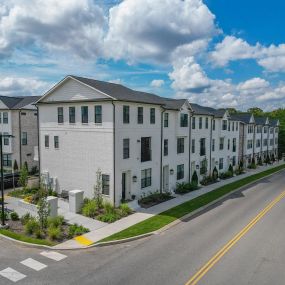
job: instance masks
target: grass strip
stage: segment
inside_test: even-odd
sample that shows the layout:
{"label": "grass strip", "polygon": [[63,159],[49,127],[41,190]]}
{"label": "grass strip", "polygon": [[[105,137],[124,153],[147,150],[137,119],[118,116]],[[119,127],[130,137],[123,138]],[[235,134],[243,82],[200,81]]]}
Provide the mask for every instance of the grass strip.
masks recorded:
{"label": "grass strip", "polygon": [[183,203],[170,209],[132,226],[126,229],[112,235],[100,241],[101,242],[119,240],[136,236],[152,232],[157,230],[182,217],[198,209],[223,196],[239,188],[255,181],[266,176],[274,173],[280,170],[285,168],[285,165],[280,165],[280,166],[243,178],[239,180],[220,187],[210,192],[204,194],[189,201]]}
{"label": "grass strip", "polygon": [[33,244],[44,245],[51,246],[55,245],[55,244],[49,241],[25,236],[26,235],[19,234],[6,229],[0,229],[0,234],[4,235],[11,238],[24,242],[25,242]]}

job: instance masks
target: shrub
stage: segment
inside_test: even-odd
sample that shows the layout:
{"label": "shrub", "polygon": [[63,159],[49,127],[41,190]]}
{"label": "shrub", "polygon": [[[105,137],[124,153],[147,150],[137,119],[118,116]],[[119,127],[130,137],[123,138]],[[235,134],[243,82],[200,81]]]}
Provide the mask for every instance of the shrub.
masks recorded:
{"label": "shrub", "polygon": [[115,209],[113,205],[109,202],[104,202],[103,204],[103,208],[105,213],[114,213]]}
{"label": "shrub", "polygon": [[18,221],[19,220],[19,216],[17,212],[11,212],[10,215],[11,220],[14,221]]}
{"label": "shrub", "polygon": [[248,168],[251,169],[256,169],[257,168],[256,164],[251,163],[251,164],[248,165]]}
{"label": "shrub", "polygon": [[233,176],[233,174],[231,172],[227,171],[223,173],[220,173],[220,178],[223,179],[227,179]]}
{"label": "shrub", "polygon": [[103,214],[98,215],[97,219],[103,222],[110,223],[114,222],[120,218],[120,216],[115,211],[113,212],[107,212]]}
{"label": "shrub", "polygon": [[34,218],[30,218],[30,220],[26,223],[24,227],[25,231],[25,233],[31,235],[39,231],[40,231],[40,223]]}
{"label": "shrub", "polygon": [[95,217],[99,209],[97,204],[95,200],[87,200],[87,202],[83,205],[82,210],[82,214],[85,216],[93,218]]}
{"label": "shrub", "polygon": [[48,226],[47,233],[47,234],[50,240],[58,240],[62,238],[62,236],[61,229],[58,227],[50,226],[49,228]]}
{"label": "shrub", "polygon": [[204,176],[202,180],[201,179],[200,183],[205,186],[211,184],[215,182],[217,180],[214,180],[212,176]]}
{"label": "shrub", "polygon": [[232,177],[233,176],[233,172],[234,173],[232,164],[230,164],[229,167],[228,172],[232,173]]}
{"label": "shrub", "polygon": [[132,211],[128,204],[124,203],[119,206],[120,213],[121,211],[121,216],[127,216],[132,213]]}
{"label": "shrub", "polygon": [[28,170],[26,166],[25,165],[21,168],[20,172],[19,183],[23,188],[26,188],[27,187],[28,179]]}
{"label": "shrub", "polygon": [[141,204],[159,203],[167,200],[171,199],[171,194],[170,192],[158,193],[160,192],[156,192],[152,193],[148,193],[150,194],[146,196],[140,198],[138,202]]}
{"label": "shrub", "polygon": [[[4,213],[4,220],[8,220],[8,214],[5,210]],[[2,210],[0,210],[0,219],[2,222],[2,216],[3,218],[2,214]]]}
{"label": "shrub", "polygon": [[22,225],[26,225],[29,220],[31,220],[32,217],[31,217],[30,213],[27,213],[23,215],[20,220],[21,220]]}
{"label": "shrub", "polygon": [[194,183],[177,183],[176,186],[177,184],[175,191],[176,194],[183,194],[188,193],[190,192],[198,189],[198,186],[193,184]]}
{"label": "shrub", "polygon": [[78,236],[89,232],[89,229],[75,223],[75,224],[69,226],[68,231],[68,237],[71,238],[75,236]]}
{"label": "shrub", "polygon": [[31,195],[27,196],[24,198],[24,201],[28,203],[32,203],[33,201],[33,196]]}
{"label": "shrub", "polygon": [[212,177],[214,180],[215,182],[218,178],[218,171],[216,167],[217,166],[215,166],[212,173]]}
{"label": "shrub", "polygon": [[196,170],[195,170],[192,176],[191,182],[193,182],[191,183],[197,186],[198,184],[198,176]]}
{"label": "shrub", "polygon": [[38,169],[37,166],[33,166],[31,169],[30,174],[33,175],[37,173],[38,173]]}
{"label": "shrub", "polygon": [[55,217],[48,217],[47,223],[48,227],[61,227],[63,225],[64,221],[64,217],[62,216],[57,216]]}

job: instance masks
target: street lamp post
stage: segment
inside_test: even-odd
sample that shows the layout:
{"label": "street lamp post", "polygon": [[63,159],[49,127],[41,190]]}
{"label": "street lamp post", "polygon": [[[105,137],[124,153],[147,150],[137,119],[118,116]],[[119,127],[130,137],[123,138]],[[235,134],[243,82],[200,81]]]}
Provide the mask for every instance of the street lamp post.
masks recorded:
{"label": "street lamp post", "polygon": [[10,135],[2,135],[2,133],[0,133],[0,154],[1,176],[1,187],[2,207],[1,212],[2,210],[2,219],[1,223],[2,227],[5,227],[5,216],[4,199],[4,182],[3,165],[3,138],[10,138],[14,136]]}

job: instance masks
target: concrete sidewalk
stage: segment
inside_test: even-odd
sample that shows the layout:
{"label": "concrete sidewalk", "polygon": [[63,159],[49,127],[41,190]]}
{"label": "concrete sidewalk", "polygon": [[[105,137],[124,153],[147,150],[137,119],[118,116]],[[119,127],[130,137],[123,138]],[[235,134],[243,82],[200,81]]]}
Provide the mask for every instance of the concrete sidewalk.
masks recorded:
{"label": "concrete sidewalk", "polygon": [[136,213],[110,224],[106,224],[106,225],[90,232],[80,237],[65,242],[55,246],[54,249],[76,249],[83,248],[101,240],[111,235],[119,232],[129,227],[147,219],[171,208],[179,205],[185,202],[193,199],[204,194],[212,191],[222,186],[230,183],[244,178],[252,175],[278,166],[285,163],[281,161],[268,166],[260,166],[254,170],[248,170],[245,174],[238,176],[233,177],[229,179],[220,181],[211,185],[203,187],[198,190],[188,193],[184,195],[175,195],[175,198],[170,200],[147,209],[141,208],[136,209]]}

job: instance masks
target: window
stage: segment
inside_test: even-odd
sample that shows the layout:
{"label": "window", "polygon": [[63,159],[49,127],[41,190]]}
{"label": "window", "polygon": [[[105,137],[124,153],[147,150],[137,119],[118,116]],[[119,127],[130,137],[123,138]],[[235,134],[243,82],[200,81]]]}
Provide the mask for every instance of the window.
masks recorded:
{"label": "window", "polygon": [[143,107],[138,107],[137,112],[138,112],[137,115],[137,123],[139,124],[143,124]]}
{"label": "window", "polygon": [[199,117],[199,129],[202,129],[202,117]]}
{"label": "window", "polygon": [[236,156],[233,156],[232,161],[233,166],[237,165],[236,164]]}
{"label": "window", "polygon": [[[278,133],[279,132],[279,128],[277,128],[279,127],[275,128],[275,133]],[[1,122],[1,117],[0,119],[0,124]]]}
{"label": "window", "polygon": [[222,170],[223,168],[223,158],[220,158],[219,161],[219,170]]}
{"label": "window", "polygon": [[164,115],[164,127],[168,127],[169,125],[169,115],[170,114],[166,113]]}
{"label": "window", "polygon": [[141,171],[141,188],[145,188],[151,186],[152,178],[152,169],[150,168],[146,169]]}
{"label": "window", "polygon": [[206,174],[207,170],[207,161],[208,160],[204,159],[200,162],[200,174],[202,175]]}
{"label": "window", "polygon": [[182,165],[177,165],[177,180],[183,179],[184,177],[184,164],[180,164]]}
{"label": "window", "polygon": [[73,124],[74,122],[75,124],[75,107],[69,107],[69,123]]}
{"label": "window", "polygon": [[205,138],[201,138],[200,141],[200,156],[204,156],[206,153],[206,139]]}
{"label": "window", "polygon": [[256,147],[260,147],[261,146],[261,142],[260,139],[257,139],[256,142]]}
{"label": "window", "polygon": [[247,140],[247,149],[252,149],[253,145],[253,141],[251,140]]}
{"label": "window", "polygon": [[230,150],[230,139],[228,139],[228,150]]}
{"label": "window", "polygon": [[142,137],[141,140],[141,162],[150,161],[151,159],[151,137]]}
{"label": "window", "polygon": [[184,153],[184,138],[177,138],[177,154],[182,153]]}
{"label": "window", "polygon": [[49,146],[49,135],[45,135],[45,147],[48,148]]}
{"label": "window", "polygon": [[4,132],[3,135],[4,135],[3,139],[4,141],[4,145],[9,145],[9,137],[4,137],[10,134],[6,133],[8,132]]}
{"label": "window", "polygon": [[110,189],[110,175],[102,174],[102,194],[107,195],[109,195]]}
{"label": "window", "polygon": [[238,122],[236,122],[236,131],[238,131]]}
{"label": "window", "polygon": [[205,128],[208,129],[208,116],[205,120]]}
{"label": "window", "polygon": [[155,108],[150,108],[150,124],[155,124]]}
{"label": "window", "polygon": [[191,148],[192,153],[195,153],[195,139],[192,139],[192,143]]}
{"label": "window", "polygon": [[212,125],[213,123],[212,128],[212,130],[215,130],[215,125],[216,121],[214,119]]}
{"label": "window", "polygon": [[82,106],[81,109],[81,119],[82,123],[88,123],[88,106]]}
{"label": "window", "polygon": [[0,123],[2,123],[2,113],[0,111]]}
{"label": "window", "polygon": [[236,152],[236,138],[233,138],[233,140],[232,145],[233,143],[232,147],[232,151],[235,152]]}
{"label": "window", "polygon": [[196,118],[194,117],[192,117],[192,129],[195,129],[196,123]]}
{"label": "window", "polygon": [[168,139],[164,139],[164,156],[167,156],[168,154]]}
{"label": "window", "polygon": [[3,166],[6,167],[12,167],[12,158],[11,154],[3,154]]}
{"label": "window", "polygon": [[57,149],[59,148],[59,137],[58,136],[54,136],[54,148]]}
{"label": "window", "polygon": [[275,143],[277,146],[278,142],[278,138],[275,138]]}
{"label": "window", "polygon": [[22,141],[22,145],[27,145],[27,132],[22,132],[22,139],[21,137]]}
{"label": "window", "polygon": [[215,139],[212,139],[212,151],[215,151]]}
{"label": "window", "polygon": [[257,134],[258,133],[261,133],[262,127],[263,126],[258,125],[256,129]]}
{"label": "window", "polygon": [[267,133],[268,129],[268,127],[266,125],[264,128],[264,133]]}
{"label": "window", "polygon": [[125,124],[129,124],[130,118],[129,112],[130,110],[129,106],[124,105],[123,108],[123,123]]}
{"label": "window", "polygon": [[234,122],[232,122],[232,131],[234,131]]}
{"label": "window", "polygon": [[59,107],[57,108],[58,114],[58,123],[63,123],[64,121],[63,111],[63,107]]}
{"label": "window", "polygon": [[222,150],[224,149],[224,138],[220,138],[220,144],[219,149]]}
{"label": "window", "polygon": [[228,122],[228,131],[230,131],[230,122]]}
{"label": "window", "polygon": [[180,127],[188,127],[188,114],[180,114]]}
{"label": "window", "polygon": [[227,120],[222,120],[222,130],[227,130]]}
{"label": "window", "polygon": [[129,152],[130,152],[129,146],[130,148],[130,142],[129,138],[125,138],[127,139],[123,139],[123,159],[128,159],[130,156]]}
{"label": "window", "polygon": [[3,124],[8,124],[8,113],[7,112],[3,112]]}
{"label": "window", "polygon": [[267,139],[264,139],[263,141],[263,145],[266,146],[267,146]]}
{"label": "window", "polygon": [[272,139],[270,139],[270,146],[273,146],[274,142],[274,140]]}
{"label": "window", "polygon": [[22,112],[20,113],[22,116],[26,116],[26,112]]}
{"label": "window", "polygon": [[254,129],[253,125],[248,125],[248,133],[253,133],[253,129]]}
{"label": "window", "polygon": [[102,106],[100,105],[96,105],[94,109],[95,115],[95,123],[98,124],[102,124]]}
{"label": "window", "polygon": [[270,128],[270,134],[273,134],[273,128]]}

